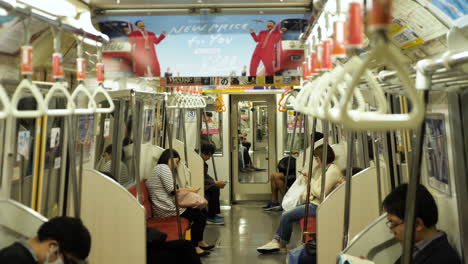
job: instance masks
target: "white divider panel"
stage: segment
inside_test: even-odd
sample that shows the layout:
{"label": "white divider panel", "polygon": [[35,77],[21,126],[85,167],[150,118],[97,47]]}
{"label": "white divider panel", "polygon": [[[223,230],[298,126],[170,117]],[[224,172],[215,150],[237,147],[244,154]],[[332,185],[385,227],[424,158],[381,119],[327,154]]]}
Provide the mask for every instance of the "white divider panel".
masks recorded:
{"label": "white divider panel", "polygon": [[347,156],[347,151],[346,142],[342,142],[342,143],[335,144],[331,146],[335,154],[335,159],[334,164],[341,170],[345,169],[346,168]]}
{"label": "white divider panel", "polygon": [[0,200],[0,248],[6,247],[20,239],[28,239],[36,235],[39,228],[47,219],[32,209],[12,200]]}
{"label": "white divider panel", "polygon": [[[345,184],[341,184],[330,194],[318,208],[317,213],[317,252],[317,263],[335,263],[342,248],[344,219]],[[351,198],[351,203],[350,238],[352,238],[379,216],[379,212],[376,170],[373,166],[353,176]]]}
{"label": "white divider panel", "polygon": [[393,239],[393,236],[386,224],[387,221],[386,214],[381,216],[353,239],[342,253],[355,256],[363,256],[379,264],[394,264],[401,255],[402,253],[402,248],[400,243]]}
{"label": "white divider panel", "polygon": [[163,148],[149,144],[145,144],[141,146],[140,165],[140,175],[141,179],[147,179],[151,174],[154,168],[157,164],[159,158],[164,150]]}
{"label": "white divider panel", "polygon": [[[186,178],[191,183],[193,188],[200,188],[199,194],[204,196],[204,166],[203,159],[193,149],[189,148],[187,150],[188,157],[189,167],[191,174],[191,181],[187,175]],[[184,143],[178,140],[174,140],[173,145],[174,149],[178,152],[182,159],[185,160],[184,153]],[[207,164],[211,165],[211,161]],[[210,175],[213,177],[215,175]]]}
{"label": "white divider panel", "polygon": [[119,184],[108,177],[94,170],[85,170],[83,174],[81,208],[81,217],[84,223],[90,231],[92,238],[92,246],[89,258],[89,263],[101,263],[126,264],[130,263],[139,264],[146,264],[146,232],[145,213],[144,209],[132,195],[124,188]]}

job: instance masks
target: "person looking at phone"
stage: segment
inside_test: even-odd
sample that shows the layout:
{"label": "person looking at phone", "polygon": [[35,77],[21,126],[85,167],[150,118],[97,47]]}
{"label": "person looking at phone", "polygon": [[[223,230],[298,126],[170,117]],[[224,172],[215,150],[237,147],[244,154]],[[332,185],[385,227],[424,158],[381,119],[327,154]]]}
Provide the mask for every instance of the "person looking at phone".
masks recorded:
{"label": "person looking at phone", "polygon": [[227,182],[223,181],[217,181],[212,178],[208,173],[208,164],[206,163],[213,155],[215,151],[215,146],[212,144],[203,144],[201,147],[201,153],[200,155],[204,161],[204,183],[205,197],[208,202],[208,207],[207,224],[220,225],[224,225],[224,217],[220,215],[220,204],[219,200],[220,196],[220,189],[224,188]]}

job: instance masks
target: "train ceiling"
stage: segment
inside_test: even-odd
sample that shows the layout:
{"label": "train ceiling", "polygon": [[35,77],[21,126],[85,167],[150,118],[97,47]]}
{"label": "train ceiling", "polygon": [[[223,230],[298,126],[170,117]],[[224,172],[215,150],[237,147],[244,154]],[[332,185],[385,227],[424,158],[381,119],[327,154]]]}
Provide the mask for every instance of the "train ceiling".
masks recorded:
{"label": "train ceiling", "polygon": [[176,9],[183,9],[195,12],[205,9],[209,9],[213,10],[217,13],[231,12],[236,10],[240,13],[251,12],[253,11],[270,13],[275,9],[277,9],[279,13],[281,9],[295,9],[299,12],[307,9],[311,7],[311,0],[156,0],[83,0],[93,8],[99,10],[125,10],[160,9],[160,11],[173,11]]}

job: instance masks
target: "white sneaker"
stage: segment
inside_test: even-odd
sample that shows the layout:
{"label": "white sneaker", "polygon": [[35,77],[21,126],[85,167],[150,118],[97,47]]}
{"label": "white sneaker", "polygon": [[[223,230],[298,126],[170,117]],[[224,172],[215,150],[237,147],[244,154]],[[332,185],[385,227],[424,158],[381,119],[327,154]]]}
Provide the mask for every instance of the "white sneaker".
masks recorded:
{"label": "white sneaker", "polygon": [[257,248],[257,251],[263,254],[266,254],[276,252],[280,250],[280,244],[275,242],[274,242],[271,241],[266,244],[262,246]]}

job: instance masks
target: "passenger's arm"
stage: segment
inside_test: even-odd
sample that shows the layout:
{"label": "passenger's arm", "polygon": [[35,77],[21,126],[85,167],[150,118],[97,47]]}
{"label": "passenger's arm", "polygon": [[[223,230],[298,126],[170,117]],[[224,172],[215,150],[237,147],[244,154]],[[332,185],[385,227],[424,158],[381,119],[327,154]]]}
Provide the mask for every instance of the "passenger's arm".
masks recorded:
{"label": "passenger's arm", "polygon": [[159,170],[156,171],[157,175],[157,177],[160,177],[162,185],[166,192],[169,193],[173,194],[174,192],[174,182],[171,170],[170,169],[168,166],[161,166]]}
{"label": "passenger's arm", "polygon": [[250,33],[253,38],[255,42],[259,42],[259,38],[256,34],[252,28],[250,29]]}
{"label": "passenger's arm", "polygon": [[155,39],[154,43],[157,44],[159,44],[164,38],[165,40],[166,35],[166,31],[163,31],[162,34],[161,33],[159,37],[156,36],[156,33],[155,35]]}

